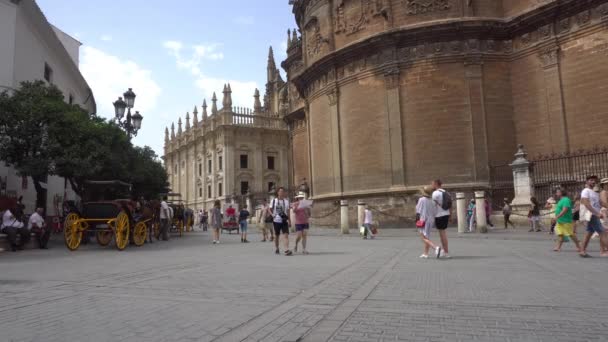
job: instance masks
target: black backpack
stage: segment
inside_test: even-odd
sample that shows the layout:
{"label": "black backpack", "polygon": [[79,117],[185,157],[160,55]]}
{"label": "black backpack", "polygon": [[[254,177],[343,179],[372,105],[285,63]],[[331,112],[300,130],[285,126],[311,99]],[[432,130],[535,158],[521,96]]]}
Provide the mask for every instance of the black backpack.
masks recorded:
{"label": "black backpack", "polygon": [[452,200],[451,196],[447,191],[443,190],[442,193],[442,201],[441,206],[443,210],[450,210],[452,207]]}

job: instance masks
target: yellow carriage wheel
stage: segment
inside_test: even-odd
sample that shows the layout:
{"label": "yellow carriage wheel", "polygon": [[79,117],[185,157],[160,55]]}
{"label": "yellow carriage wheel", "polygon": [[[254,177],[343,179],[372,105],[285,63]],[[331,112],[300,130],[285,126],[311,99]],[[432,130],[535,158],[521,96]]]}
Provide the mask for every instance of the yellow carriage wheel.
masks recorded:
{"label": "yellow carriage wheel", "polygon": [[64,222],[64,240],[66,245],[69,250],[73,251],[77,249],[80,245],[82,239],[83,233],[81,229],[79,220],[80,218],[78,214],[74,213],[69,213]]}
{"label": "yellow carriage wheel", "polygon": [[115,228],[114,234],[116,247],[120,250],[124,250],[128,246],[129,242],[129,235],[130,227],[129,218],[127,214],[122,210],[117,216],[114,226]]}
{"label": "yellow carriage wheel", "polygon": [[143,245],[145,243],[147,236],[147,224],[144,222],[138,222],[135,226],[135,227],[133,231],[133,241],[135,245],[139,247]]}
{"label": "yellow carriage wheel", "polygon": [[109,229],[107,230],[99,231],[96,233],[96,237],[98,244],[102,246],[106,246],[109,245],[112,240],[112,231],[113,230]]}

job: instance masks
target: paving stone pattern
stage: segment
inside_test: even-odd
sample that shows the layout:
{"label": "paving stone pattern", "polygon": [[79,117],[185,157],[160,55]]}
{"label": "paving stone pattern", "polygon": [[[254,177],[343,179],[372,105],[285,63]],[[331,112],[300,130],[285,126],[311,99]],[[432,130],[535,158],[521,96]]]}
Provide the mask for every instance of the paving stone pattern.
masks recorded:
{"label": "paving stone pattern", "polygon": [[[311,255],[275,256],[270,243],[241,244],[237,236],[225,236],[222,245],[211,246],[207,233],[195,232],[166,243],[156,243],[119,252],[110,247],[86,246],[73,253],[68,252],[59,240],[54,242],[48,251],[30,250],[18,253],[0,252],[0,342],[27,341],[229,341],[313,341],[608,341],[608,260],[597,257],[590,259],[578,258],[571,243],[559,254],[551,252],[552,243],[546,234],[491,232],[486,235],[451,236],[452,260],[418,259],[422,247],[411,230],[384,231],[379,239],[365,242],[355,236],[337,237],[335,231],[315,231],[310,242]],[[597,242],[593,240],[591,252],[597,256]]]}

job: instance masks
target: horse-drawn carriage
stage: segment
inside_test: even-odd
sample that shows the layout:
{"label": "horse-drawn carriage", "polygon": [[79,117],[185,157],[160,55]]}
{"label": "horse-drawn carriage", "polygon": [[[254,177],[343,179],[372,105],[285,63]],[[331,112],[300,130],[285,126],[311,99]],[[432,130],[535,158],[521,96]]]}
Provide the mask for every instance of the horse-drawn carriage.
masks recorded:
{"label": "horse-drawn carriage", "polygon": [[67,248],[73,251],[77,249],[83,240],[88,241],[89,233],[94,233],[99,244],[103,246],[109,245],[114,237],[116,247],[120,250],[124,250],[131,241],[137,246],[141,246],[146,242],[148,223],[153,217],[135,217],[135,202],[129,199],[131,185],[120,181],[86,181],[85,186],[85,192],[81,209],[74,208],[66,217],[64,223],[64,237]]}
{"label": "horse-drawn carriage", "polygon": [[[171,209],[173,216],[169,226],[169,232],[176,233],[181,237],[185,229],[191,229],[193,225],[193,212],[190,210],[185,208],[184,202],[181,198],[181,194],[177,193],[163,193],[158,196],[162,198],[167,197],[166,202]],[[160,238],[160,202],[158,202],[154,207],[153,229],[155,237],[158,239]]]}

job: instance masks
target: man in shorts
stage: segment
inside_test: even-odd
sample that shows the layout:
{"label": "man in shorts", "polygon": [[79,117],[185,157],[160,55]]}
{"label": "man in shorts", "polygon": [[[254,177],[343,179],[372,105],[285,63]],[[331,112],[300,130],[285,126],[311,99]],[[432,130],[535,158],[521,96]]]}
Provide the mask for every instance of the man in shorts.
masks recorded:
{"label": "man in shorts", "polygon": [[268,210],[272,216],[275,235],[275,254],[280,254],[279,246],[281,234],[284,238],[284,253],[286,256],[290,256],[294,253],[289,249],[289,228],[290,206],[289,199],[287,199],[284,188],[280,187],[278,190],[278,197],[272,200],[271,204]]}
{"label": "man in shorts", "polygon": [[558,237],[556,246],[554,249],[555,252],[559,252],[565,239],[568,238],[572,240],[576,246],[581,257],[589,257],[586,253],[582,251],[578,238],[574,233],[573,208],[573,203],[567,196],[567,192],[562,189],[557,189],[554,198],[557,202],[555,206],[555,218],[552,219],[552,223],[555,227],[555,233]]}
{"label": "man in shorts", "polygon": [[442,248],[442,252],[440,257],[448,259],[451,258],[448,251],[448,246],[447,229],[449,222],[451,213],[451,209],[444,209],[443,204],[444,196],[449,196],[443,188],[441,180],[437,179],[432,182],[433,193],[432,194],[432,199],[436,205],[435,224],[436,228],[439,232]]}
{"label": "man in shorts", "polygon": [[600,257],[608,257],[608,252],[605,251],[608,245],[608,236],[600,221],[604,216],[601,212],[600,196],[594,189],[598,180],[598,176],[589,176],[587,179],[586,187],[581,194],[581,205],[584,206],[591,213],[591,217],[587,225],[586,233],[583,245],[583,251],[585,254],[590,240],[593,234],[596,233],[599,235],[600,245]]}

